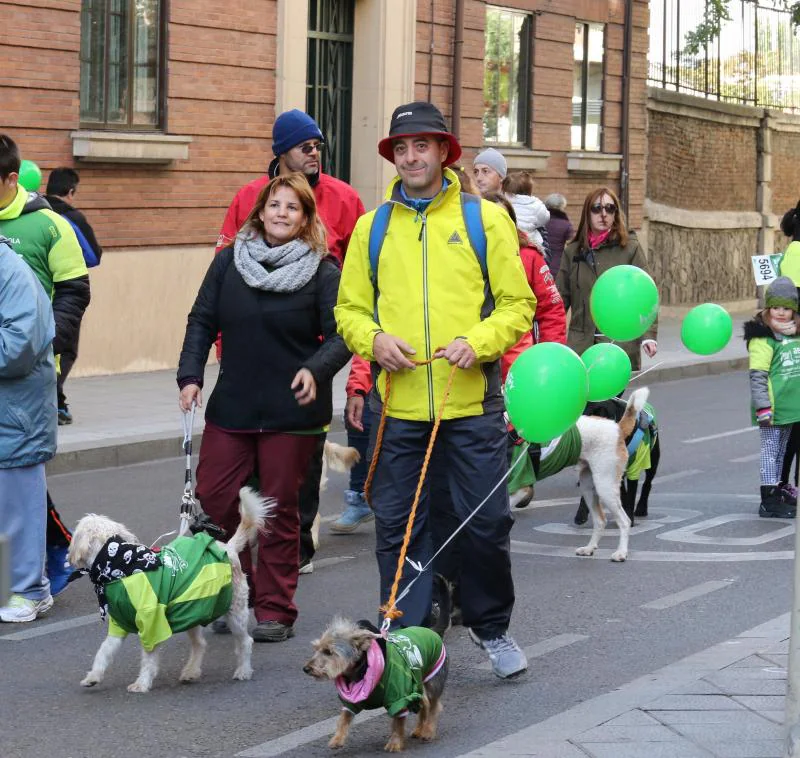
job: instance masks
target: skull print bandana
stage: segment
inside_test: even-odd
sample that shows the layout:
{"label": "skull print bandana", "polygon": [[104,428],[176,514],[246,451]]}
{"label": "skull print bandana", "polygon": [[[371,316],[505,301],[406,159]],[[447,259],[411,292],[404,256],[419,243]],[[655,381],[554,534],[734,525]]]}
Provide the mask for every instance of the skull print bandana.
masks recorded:
{"label": "skull print bandana", "polygon": [[89,571],[89,575],[95,589],[100,607],[101,618],[105,618],[107,613],[107,605],[105,593],[106,584],[134,574],[149,571],[158,570],[161,565],[158,555],[147,546],[123,541],[121,537],[115,535],[108,539],[99,552]]}

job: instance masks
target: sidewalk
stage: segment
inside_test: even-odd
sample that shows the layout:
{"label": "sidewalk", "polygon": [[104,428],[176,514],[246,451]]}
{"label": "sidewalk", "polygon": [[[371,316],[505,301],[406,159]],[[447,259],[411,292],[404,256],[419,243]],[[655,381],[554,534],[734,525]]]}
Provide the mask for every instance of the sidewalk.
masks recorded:
{"label": "sidewalk", "polygon": [[[177,389],[174,370],[143,373],[69,379],[66,387],[69,404],[76,420],[72,425],[59,427],[58,454],[47,467],[50,474],[117,466],[181,455],[182,429],[181,415],[177,403]],[[659,326],[659,352],[655,359],[643,358],[643,384],[726,372],[746,368],[747,354],[742,338],[742,324],[749,314],[734,315],[734,334],[727,348],[714,356],[698,356],[687,351],[680,342],[680,319],[674,315],[660,318]],[[346,368],[334,379],[334,404],[333,431],[343,431],[342,417],[345,401]],[[214,365],[206,369],[204,399],[208,399],[217,377],[218,366]],[[195,441],[199,440],[203,425],[202,408],[195,419]]]}
{"label": "sidewalk", "polygon": [[784,758],[784,715],[790,614],[786,614],[725,642],[666,666],[655,672],[471,752],[467,756],[526,756],[540,758]]}

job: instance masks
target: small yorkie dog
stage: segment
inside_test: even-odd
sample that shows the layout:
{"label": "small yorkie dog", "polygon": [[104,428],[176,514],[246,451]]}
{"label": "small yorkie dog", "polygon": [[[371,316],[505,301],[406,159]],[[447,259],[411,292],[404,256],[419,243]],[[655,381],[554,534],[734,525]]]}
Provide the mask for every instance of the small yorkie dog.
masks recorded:
{"label": "small yorkie dog", "polygon": [[411,736],[426,741],[435,740],[438,721],[442,709],[441,698],[448,674],[448,661],[442,638],[431,630],[423,627],[411,627],[391,632],[385,640],[369,621],[355,623],[337,616],[318,640],[313,641],[314,654],[303,668],[303,672],[318,679],[334,681],[343,707],[335,733],[329,742],[331,749],[344,746],[353,717],[362,710],[384,707],[392,718],[392,732],[384,749],[389,752],[402,752],[405,747],[405,718],[410,710],[419,714],[417,724]]}

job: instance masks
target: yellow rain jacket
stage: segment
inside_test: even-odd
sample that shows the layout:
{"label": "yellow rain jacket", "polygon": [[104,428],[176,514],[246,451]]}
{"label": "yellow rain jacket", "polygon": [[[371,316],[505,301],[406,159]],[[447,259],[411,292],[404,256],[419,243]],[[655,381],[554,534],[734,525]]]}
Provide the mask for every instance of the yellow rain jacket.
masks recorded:
{"label": "yellow rain jacket", "polygon": [[[380,330],[403,339],[416,350],[415,360],[427,359],[458,336],[465,338],[477,355],[477,363],[470,369],[457,371],[443,417],[447,420],[503,410],[498,358],[531,329],[536,300],[528,284],[520,258],[517,231],[504,209],[482,200],[481,211],[487,243],[488,284],[484,279],[479,260],[469,241],[461,205],[460,185],[453,171],[445,170],[446,187],[436,196],[422,215],[404,203],[400,191],[399,177],[387,188],[386,199],[394,204],[378,261],[377,282],[373,284],[369,252],[369,235],[375,211],[363,215],[356,224],[345,259],[335,314],[339,332],[353,352],[374,363],[373,339]],[[430,365],[393,374],[388,415],[404,420],[433,421],[438,410],[451,368],[443,358]],[[375,387],[381,400],[385,397],[385,372],[380,370]]]}

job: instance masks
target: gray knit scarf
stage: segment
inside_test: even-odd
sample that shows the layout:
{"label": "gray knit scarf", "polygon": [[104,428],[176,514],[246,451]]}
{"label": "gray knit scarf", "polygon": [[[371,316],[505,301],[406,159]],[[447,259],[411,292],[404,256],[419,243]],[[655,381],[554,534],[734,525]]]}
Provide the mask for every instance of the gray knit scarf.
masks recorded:
{"label": "gray knit scarf", "polygon": [[298,291],[310,281],[319,267],[321,256],[311,249],[306,242],[296,239],[280,246],[271,247],[260,237],[248,237],[244,235],[237,236],[234,243],[234,264],[246,283],[251,287],[267,291],[285,293]]}

